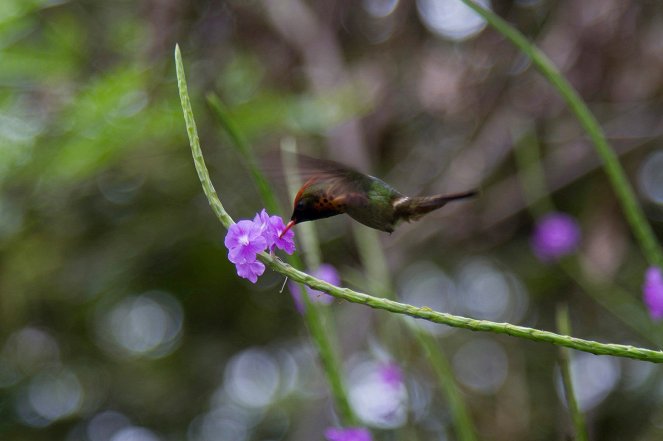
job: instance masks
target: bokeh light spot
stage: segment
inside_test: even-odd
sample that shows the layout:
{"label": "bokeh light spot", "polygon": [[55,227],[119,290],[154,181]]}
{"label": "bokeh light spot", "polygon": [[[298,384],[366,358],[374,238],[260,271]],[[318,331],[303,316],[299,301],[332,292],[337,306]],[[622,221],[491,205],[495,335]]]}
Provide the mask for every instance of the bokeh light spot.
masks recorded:
{"label": "bokeh light spot", "polygon": [[398,0],[362,0],[362,5],[365,10],[372,16],[376,18],[382,18],[386,17],[392,13],[396,8],[398,4]]}
{"label": "bokeh light spot", "polygon": [[176,347],[181,335],[183,318],[180,303],[172,296],[162,291],[152,291],[142,295],[127,297],[114,307],[106,314],[101,322],[99,332],[102,340],[113,348],[118,349],[126,356],[157,358],[170,354]]}
{"label": "bokeh light spot", "polygon": [[191,424],[188,431],[188,437],[190,441],[244,441],[249,438],[250,428],[253,424],[247,410],[233,405],[227,405],[225,406],[220,406],[196,418]]}
{"label": "bokeh light spot", "polygon": [[60,352],[58,344],[54,338],[45,330],[33,327],[25,327],[11,334],[6,343],[3,349],[3,356],[17,368],[20,373],[27,374],[31,374],[40,370],[43,366],[48,365],[59,364],[60,360]]}
{"label": "bokeh light spot", "polygon": [[[584,411],[588,411],[599,405],[609,394],[616,386],[620,377],[621,370],[619,360],[609,357],[603,357],[591,354],[579,352],[575,352],[570,364],[573,387],[580,410]],[[556,374],[556,383],[558,395],[561,400],[565,402],[563,384],[558,371]]]}
{"label": "bokeh light spot", "polygon": [[649,155],[645,160],[639,174],[639,179],[642,190],[649,199],[659,204],[663,204],[663,150],[659,150]]}
{"label": "bokeh light spot", "polygon": [[498,391],[503,384],[507,377],[508,371],[508,358],[501,344],[491,340],[481,338],[473,340],[463,345],[456,353],[453,358],[453,362],[454,370],[458,379],[462,384],[475,392],[488,395],[493,394]]}
{"label": "bokeh light spot", "polygon": [[114,434],[110,441],[160,441],[159,437],[149,430],[141,427],[128,427],[120,430]]}
{"label": "bokeh light spot", "polygon": [[239,404],[251,408],[259,408],[267,406],[274,400],[280,385],[280,376],[278,364],[268,352],[255,348],[251,348],[234,356],[227,365],[225,373],[225,387],[229,395]]}
{"label": "bokeh light spot", "polygon": [[[440,36],[454,40],[462,40],[467,39],[479,33],[486,25],[485,20],[475,12],[459,0],[417,0],[417,9],[424,24],[430,31]],[[490,8],[490,2],[487,0],[476,0],[477,3],[485,8]]]}
{"label": "bokeh light spot", "polygon": [[26,392],[19,399],[17,403],[17,410],[22,420],[29,425],[39,427],[45,426],[57,420],[73,415],[79,410],[82,403],[84,394],[82,386],[77,377],[71,370],[64,368],[44,370],[31,379]]}
{"label": "bokeh light spot", "polygon": [[406,389],[402,383],[397,385],[385,382],[381,374],[383,364],[370,360],[363,360],[355,365],[349,372],[348,379],[349,399],[356,414],[363,422],[371,426],[387,429],[397,428],[405,424],[407,420],[407,408],[408,398]]}
{"label": "bokeh light spot", "polygon": [[87,425],[86,433],[90,441],[110,441],[117,432],[126,427],[130,426],[130,422],[127,417],[117,412],[111,411],[105,411],[94,416]]}
{"label": "bokeh light spot", "polygon": [[458,281],[459,301],[462,302],[467,315],[475,318],[488,320],[518,322],[527,310],[528,304],[527,297],[522,284],[514,275],[501,271],[488,260],[476,259],[464,263],[460,268],[458,275]]}
{"label": "bokeh light spot", "polygon": [[[399,280],[399,291],[401,299],[406,303],[421,307],[428,307],[434,310],[449,313],[457,313],[456,287],[453,281],[435,265],[429,262],[419,262],[408,267],[403,273]],[[435,335],[441,335],[454,332],[455,328],[444,326],[427,321],[408,318],[411,323]]]}

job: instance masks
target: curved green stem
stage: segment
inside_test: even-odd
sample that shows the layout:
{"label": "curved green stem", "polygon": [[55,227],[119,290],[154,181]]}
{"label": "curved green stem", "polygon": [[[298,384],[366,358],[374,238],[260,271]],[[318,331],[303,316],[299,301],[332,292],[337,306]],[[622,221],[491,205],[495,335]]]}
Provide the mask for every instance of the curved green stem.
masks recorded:
{"label": "curved green stem", "polygon": [[609,355],[636,359],[658,363],[663,363],[663,351],[659,351],[619,344],[601,343],[528,327],[504,323],[473,319],[436,311],[426,307],[419,307],[369,295],[346,288],[337,287],[303,272],[291,267],[279,259],[264,254],[259,257],[267,265],[274,270],[286,275],[296,282],[304,283],[314,289],[325,292],[335,297],[355,303],[363,304],[373,308],[388,311],[454,327],[499,334],[504,334],[529,340],[549,343],[599,355]]}
{"label": "curved green stem", "polygon": [[[663,363],[663,352],[619,344],[605,344],[512,324],[473,319],[435,311],[426,307],[419,307],[373,296],[332,285],[294,268],[279,259],[266,253],[261,253],[258,258],[272,269],[287,276],[293,280],[329,294],[335,297],[355,303],[364,304],[370,307],[427,320],[432,322],[465,329],[502,334],[540,342],[546,342],[599,355],[610,355],[659,363]],[[204,191],[213,210],[222,224],[227,228],[235,222],[226,212],[213,187],[204,161],[188,96],[186,92],[186,83],[179,48],[176,46],[176,54],[178,77],[178,84],[195,166]]]}
{"label": "curved green stem", "polygon": [[577,92],[558,70],[549,58],[516,29],[494,13],[471,0],[461,0],[468,6],[484,18],[489,24],[510,41],[528,57],[540,72],[562,96],[571,109],[591,140],[598,154],[603,161],[603,165],[624,212],[626,218],[645,256],[650,264],[663,267],[663,252],[649,224],[621,165],[616,154],[609,145],[599,124],[594,116]]}

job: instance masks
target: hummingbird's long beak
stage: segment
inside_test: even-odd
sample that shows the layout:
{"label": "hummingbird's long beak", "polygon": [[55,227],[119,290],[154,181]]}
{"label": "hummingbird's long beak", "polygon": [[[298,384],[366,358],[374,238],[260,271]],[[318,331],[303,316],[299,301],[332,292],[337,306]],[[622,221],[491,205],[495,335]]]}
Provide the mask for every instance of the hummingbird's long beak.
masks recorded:
{"label": "hummingbird's long beak", "polygon": [[279,235],[279,239],[280,238],[290,229],[296,224],[296,221],[291,219]]}

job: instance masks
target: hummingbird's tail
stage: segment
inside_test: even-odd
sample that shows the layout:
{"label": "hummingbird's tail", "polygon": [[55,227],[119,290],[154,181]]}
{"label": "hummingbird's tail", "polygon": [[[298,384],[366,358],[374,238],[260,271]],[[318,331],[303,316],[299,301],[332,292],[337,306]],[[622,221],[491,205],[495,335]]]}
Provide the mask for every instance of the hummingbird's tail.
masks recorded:
{"label": "hummingbird's tail", "polygon": [[448,195],[421,196],[419,197],[407,197],[395,204],[396,214],[397,218],[408,221],[413,221],[417,220],[426,214],[442,207],[451,201],[473,197],[479,193],[476,189],[470,191]]}

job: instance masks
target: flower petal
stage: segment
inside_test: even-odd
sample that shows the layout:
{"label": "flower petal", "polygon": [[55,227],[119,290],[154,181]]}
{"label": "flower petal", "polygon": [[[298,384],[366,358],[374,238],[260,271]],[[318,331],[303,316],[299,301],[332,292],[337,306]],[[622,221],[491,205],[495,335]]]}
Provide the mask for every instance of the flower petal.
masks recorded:
{"label": "flower petal", "polygon": [[237,273],[240,277],[247,279],[253,283],[257,283],[257,278],[264,273],[265,267],[263,263],[259,261],[254,261],[250,262],[236,263]]}

